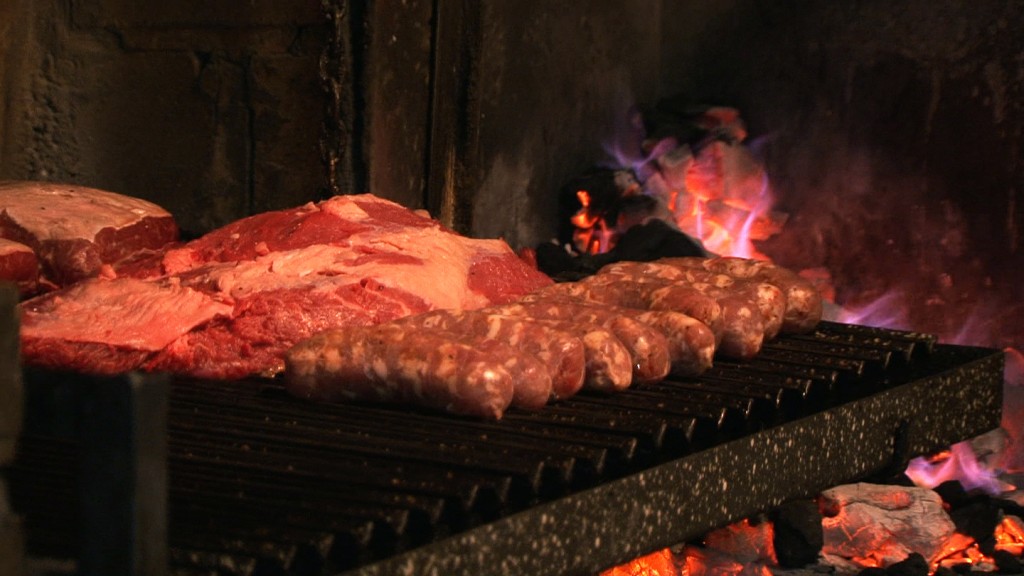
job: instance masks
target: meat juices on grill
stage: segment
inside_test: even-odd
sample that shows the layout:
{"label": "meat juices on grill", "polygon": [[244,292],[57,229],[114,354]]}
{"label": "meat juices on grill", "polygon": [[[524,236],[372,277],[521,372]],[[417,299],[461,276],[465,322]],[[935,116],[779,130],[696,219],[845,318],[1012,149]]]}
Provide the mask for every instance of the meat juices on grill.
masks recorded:
{"label": "meat juices on grill", "polygon": [[513,405],[529,409],[539,408],[553,398],[566,398],[575,394],[583,386],[585,375],[585,358],[583,341],[575,335],[548,325],[502,314],[483,311],[459,311],[438,310],[407,317],[396,321],[402,325],[425,330],[439,330],[461,334],[466,342],[474,344],[491,341],[501,342],[514,347],[539,360],[545,371],[545,378],[534,377],[516,381]]}
{"label": "meat juices on grill", "polygon": [[474,346],[461,341],[459,336],[441,331],[415,331],[394,323],[365,327],[353,327],[322,332],[292,347],[285,357],[285,386],[290,393],[298,397],[326,401],[363,401],[393,403],[412,403],[453,413],[499,420],[513,400],[515,378],[530,359],[509,346],[492,342],[484,346]]}
{"label": "meat juices on grill", "polygon": [[565,299],[555,300],[551,297],[531,296],[525,297],[518,302],[491,308],[504,314],[551,320],[573,320],[597,324],[609,329],[628,349],[632,359],[634,381],[639,383],[655,381],[664,378],[672,368],[672,347],[665,334],[647,323],[631,318],[624,309],[615,307],[599,307]]}

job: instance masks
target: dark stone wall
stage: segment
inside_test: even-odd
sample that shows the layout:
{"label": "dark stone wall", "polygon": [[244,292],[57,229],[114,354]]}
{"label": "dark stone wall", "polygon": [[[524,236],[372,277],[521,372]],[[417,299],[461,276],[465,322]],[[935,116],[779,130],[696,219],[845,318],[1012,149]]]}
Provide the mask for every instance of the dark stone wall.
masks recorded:
{"label": "dark stone wall", "polygon": [[234,3],[193,1],[144,3],[121,0],[84,0],[71,3],[15,0],[0,7],[0,26],[8,26],[0,41],[0,78],[3,86],[0,107],[0,178],[68,181],[151,199],[173,212],[185,230],[196,234],[253,212],[299,204],[317,198],[325,179],[318,146],[324,102],[317,66],[324,40],[325,20],[317,0],[297,2],[252,1],[240,8]]}

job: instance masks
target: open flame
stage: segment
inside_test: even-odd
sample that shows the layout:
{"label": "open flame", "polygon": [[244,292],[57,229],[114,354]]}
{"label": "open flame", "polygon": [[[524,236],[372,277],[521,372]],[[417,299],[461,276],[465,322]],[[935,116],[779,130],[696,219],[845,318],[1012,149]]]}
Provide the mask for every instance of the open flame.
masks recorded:
{"label": "open flame", "polygon": [[910,479],[918,486],[933,488],[947,481],[956,480],[967,490],[980,490],[992,496],[1015,490],[1015,486],[999,480],[995,471],[979,462],[969,443],[961,442],[952,446],[950,450],[930,458],[916,458],[910,462],[905,472]]}
{"label": "open flame", "polygon": [[[718,107],[709,109],[691,120],[706,136],[693,144],[679,142],[673,137],[644,141],[636,147],[642,153],[626,154],[621,146],[615,149],[615,162],[619,171],[627,171],[632,177],[617,181],[621,198],[642,194],[654,199],[658,208],[645,217],[663,220],[700,242],[709,251],[716,254],[765,259],[752,242],[766,239],[780,231],[787,215],[771,211],[774,201],[767,173],[763,165],[743,142],[746,137],[746,131],[736,109]],[[598,209],[592,199],[592,191],[580,190],[576,192],[580,208],[570,219],[575,228],[574,244],[577,251],[590,254],[605,252],[614,247],[615,238],[640,221],[622,216],[613,205]]]}

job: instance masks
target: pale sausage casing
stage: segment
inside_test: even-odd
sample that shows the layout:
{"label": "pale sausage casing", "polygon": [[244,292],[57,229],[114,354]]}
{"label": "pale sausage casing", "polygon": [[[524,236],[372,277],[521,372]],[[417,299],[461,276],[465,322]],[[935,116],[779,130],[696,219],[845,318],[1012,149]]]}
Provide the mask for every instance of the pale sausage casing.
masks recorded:
{"label": "pale sausage casing", "polygon": [[512,348],[481,350],[462,342],[454,335],[446,337],[438,333],[412,331],[393,324],[364,327],[351,327],[320,333],[294,346],[286,353],[285,384],[289,392],[299,397],[330,401],[356,400],[360,401],[413,403],[454,413],[499,420],[512,401],[514,388],[513,376],[506,364],[520,359]]}
{"label": "pale sausage casing", "polygon": [[585,374],[584,346],[580,337],[554,327],[500,313],[500,308],[493,311],[476,310],[464,311],[437,310],[399,319],[397,323],[419,330],[440,330],[457,334],[467,343],[478,346],[491,341],[507,344],[536,360],[536,366],[543,374],[536,374],[529,361],[525,361],[525,369],[516,378],[513,405],[529,409],[539,408],[553,398],[565,398],[573,395],[582,387]]}

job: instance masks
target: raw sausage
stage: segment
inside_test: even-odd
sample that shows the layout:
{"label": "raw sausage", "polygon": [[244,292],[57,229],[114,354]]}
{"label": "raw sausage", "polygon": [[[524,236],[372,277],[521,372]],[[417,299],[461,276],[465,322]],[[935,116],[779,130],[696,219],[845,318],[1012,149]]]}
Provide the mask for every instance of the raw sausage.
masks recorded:
{"label": "raw sausage", "polygon": [[634,382],[650,382],[663,379],[671,370],[671,362],[669,342],[663,333],[622,313],[620,308],[602,308],[577,302],[564,298],[558,300],[539,296],[528,296],[515,303],[499,306],[493,309],[505,314],[548,320],[571,320],[596,324],[608,329],[625,345],[631,356]]}
{"label": "raw sausage", "polygon": [[666,263],[668,259],[651,262],[621,262],[602,267],[597,276],[612,275],[638,282],[673,282],[695,287],[701,292],[718,300],[724,296],[734,296],[750,299],[757,307],[761,314],[765,340],[773,339],[780,332],[786,310],[786,297],[782,290],[769,283],[741,279],[730,275],[694,266],[704,259],[694,258],[677,258],[677,265]]}
{"label": "raw sausage", "polygon": [[363,327],[352,327],[322,332],[292,347],[285,357],[285,384],[289,392],[299,397],[330,401],[355,400],[361,401],[414,403],[454,413],[499,420],[513,399],[515,365],[524,357],[506,344],[479,349],[461,342],[457,336],[438,332],[417,332],[395,324]]}
{"label": "raw sausage", "polygon": [[439,310],[402,318],[395,322],[418,329],[449,331],[460,335],[466,343],[480,343],[490,341],[498,341],[512,346],[539,360],[547,375],[546,379],[527,374],[525,378],[515,383],[513,405],[530,409],[540,408],[551,398],[566,398],[575,394],[583,385],[585,374],[585,358],[583,341],[575,335],[548,325],[528,321],[495,311],[458,311]]}
{"label": "raw sausage", "polygon": [[612,318],[627,317],[655,330],[665,338],[671,371],[678,374],[700,374],[711,366],[715,348],[715,336],[704,323],[682,313],[670,311],[647,311],[590,303],[574,299],[529,295],[512,304],[499,307],[510,312],[538,318],[575,319],[606,325]]}
{"label": "raw sausage", "polygon": [[741,279],[767,283],[776,286],[784,293],[786,300],[786,309],[781,329],[781,333],[804,333],[810,331],[820,322],[823,311],[823,300],[820,293],[810,282],[791,270],[768,262],[734,257],[717,257],[708,259],[700,258],[666,258],[658,262],[671,266],[690,268],[701,268]]}

